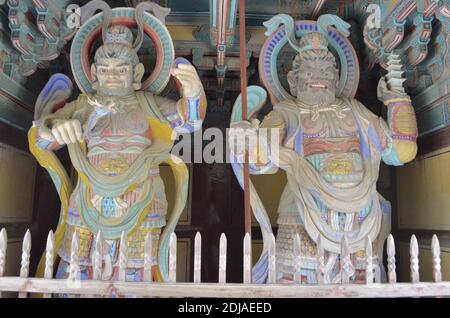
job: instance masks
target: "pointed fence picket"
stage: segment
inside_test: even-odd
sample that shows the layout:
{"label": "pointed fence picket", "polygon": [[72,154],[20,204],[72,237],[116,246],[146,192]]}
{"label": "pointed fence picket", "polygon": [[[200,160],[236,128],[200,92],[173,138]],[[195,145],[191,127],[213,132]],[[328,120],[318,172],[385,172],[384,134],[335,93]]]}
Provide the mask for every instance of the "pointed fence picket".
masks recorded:
{"label": "pointed fence picket", "polygon": [[121,281],[125,282],[126,280],[126,274],[128,259],[127,234],[126,236],[124,230],[121,234],[120,244],[119,257],[119,275],[118,280]]}
{"label": "pointed fence picket", "polygon": [[226,283],[226,271],[227,251],[227,240],[226,236],[223,232],[220,237],[219,246],[219,283],[224,284]]}
{"label": "pointed fence picket", "polygon": [[420,281],[419,276],[419,261],[418,256],[419,252],[417,239],[416,239],[415,235],[411,235],[410,246],[410,262],[411,278],[411,282],[413,283],[417,283]]}
{"label": "pointed fence picket", "polygon": [[173,232],[170,237],[169,248],[169,282],[176,282],[176,272],[177,252],[177,237],[175,233]]}
{"label": "pointed fence picket", "polygon": [[251,284],[251,276],[252,272],[251,263],[251,238],[249,233],[245,233],[247,234],[244,236],[243,247],[243,283],[246,284]]}
{"label": "pointed fence picket", "polygon": [[[7,241],[7,234],[5,229],[3,227],[0,232],[0,278],[3,277],[5,270],[6,261]],[[2,293],[0,290],[0,298],[2,297]]]}
{"label": "pointed fence picket", "polygon": [[[55,241],[54,234],[52,230],[50,230],[49,234],[48,234],[46,246],[44,278],[48,279],[52,279],[53,277],[53,268],[55,252],[54,245],[55,247]],[[50,298],[52,297],[51,293],[47,293],[42,296],[45,298]]]}
{"label": "pointed fence picket", "polygon": [[194,283],[200,283],[201,281],[201,247],[202,249],[201,242],[201,235],[198,231],[195,236],[194,243]]}
{"label": "pointed fence picket", "polygon": [[104,243],[103,236],[101,231],[99,231],[96,236],[93,255],[92,258],[93,258],[92,262],[93,266],[93,279],[96,280],[101,280],[102,276],[103,251],[103,247]]}
{"label": "pointed fence picket", "polygon": [[152,233],[148,232],[145,238],[144,247],[144,281],[147,282],[152,282],[153,280],[152,268],[153,262],[152,260],[153,256],[152,257],[153,251],[153,239],[151,234]]}
{"label": "pointed fence picket", "polygon": [[0,276],[1,278],[4,274],[5,267],[6,263],[6,259],[7,241],[7,233],[5,229],[3,227],[0,232]]}
{"label": "pointed fence picket", "polygon": [[301,242],[300,237],[298,233],[296,233],[294,237],[293,252],[294,250],[294,275],[293,280],[294,278],[294,283],[299,284],[301,283]]}
{"label": "pointed fence picket", "polygon": [[348,243],[346,236],[344,235],[342,240],[341,247],[341,283],[344,284],[349,284],[352,273],[352,267]]}
{"label": "pointed fence picket", "polygon": [[436,235],[433,235],[432,240],[431,246],[432,256],[433,277],[433,282],[438,282],[442,281],[441,265],[440,254],[440,246],[438,238]]}
{"label": "pointed fence picket", "polygon": [[[20,276],[21,278],[25,278],[29,276],[30,255],[31,247],[31,234],[29,230],[28,229],[23,239],[22,252],[21,261]],[[20,292],[18,296],[20,298],[25,298],[27,297],[27,293],[25,292]]]}
{"label": "pointed fence picket", "polygon": [[[81,277],[79,261],[79,237],[77,231],[74,231],[71,244],[70,264],[69,267],[69,275],[67,283],[70,285],[76,286],[79,285],[79,284]],[[75,298],[79,295],[76,294],[70,294],[69,297],[74,298]]]}
{"label": "pointed fence picket", "polygon": [[374,263],[371,237],[365,239],[365,284],[352,284],[355,270],[351,261],[347,237],[342,238],[340,259],[341,273],[341,284],[324,284],[324,278],[326,257],[321,236],[317,237],[316,268],[317,285],[300,285],[302,264],[301,251],[301,240],[298,234],[294,236],[294,280],[295,284],[276,284],[276,243],[274,235],[270,235],[267,251],[268,277],[267,284],[252,284],[251,252],[252,244],[250,235],[246,234],[243,240],[243,284],[226,283],[227,238],[224,233],[220,236],[219,249],[219,283],[201,283],[201,255],[202,237],[200,233],[196,233],[194,241],[194,274],[193,283],[184,283],[176,282],[176,248],[177,238],[175,234],[171,235],[169,245],[169,281],[164,283],[153,282],[152,267],[154,263],[153,239],[150,233],[146,236],[144,246],[143,282],[126,282],[126,274],[128,263],[128,249],[126,232],[121,234],[119,247],[117,281],[111,282],[105,273],[104,259],[107,245],[101,232],[96,235],[92,259],[93,280],[80,280],[79,240],[78,233],[74,232],[71,244],[69,275],[68,279],[53,279],[55,257],[56,257],[54,232],[49,232],[46,245],[44,278],[29,278],[29,271],[31,244],[31,234],[28,230],[23,238],[20,277],[4,277],[6,260],[7,234],[3,228],[0,232],[0,291],[18,292],[21,298],[27,297],[28,293],[40,293],[47,298],[55,294],[66,294],[72,297],[107,297],[111,296],[160,297],[332,297],[345,297],[349,295],[356,297],[433,297],[450,296],[450,282],[442,281],[442,275],[439,240],[434,234],[431,243],[433,282],[420,282],[419,271],[419,250],[416,236],[412,236],[410,242],[410,283],[397,283],[395,261],[395,240],[390,234],[387,240],[387,264],[389,284],[374,282]]}
{"label": "pointed fence picket", "polygon": [[269,260],[268,269],[268,283],[271,284],[275,284],[276,282],[276,242],[275,237],[271,232],[269,240],[268,255],[268,262]]}
{"label": "pointed fence picket", "polygon": [[397,280],[396,275],[396,263],[395,256],[396,252],[395,249],[395,245],[393,237],[390,233],[387,240],[387,247],[388,277],[388,282],[391,284],[395,284]]}
{"label": "pointed fence picket", "polygon": [[317,281],[318,284],[324,284],[325,263],[324,250],[322,242],[322,236],[319,234],[317,241],[317,257],[318,265],[316,273]]}
{"label": "pointed fence picket", "polygon": [[373,267],[372,248],[372,242],[370,238],[370,236],[369,235],[366,239],[366,246],[365,250],[366,262],[366,268],[365,272],[366,278],[366,284],[372,284],[374,280]]}

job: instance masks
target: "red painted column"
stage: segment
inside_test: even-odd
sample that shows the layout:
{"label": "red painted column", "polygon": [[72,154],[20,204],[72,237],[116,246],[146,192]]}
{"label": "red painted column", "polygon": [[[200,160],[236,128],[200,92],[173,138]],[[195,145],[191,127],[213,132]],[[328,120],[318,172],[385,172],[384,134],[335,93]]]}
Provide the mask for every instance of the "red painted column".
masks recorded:
{"label": "red painted column", "polygon": [[[243,120],[247,120],[247,83],[246,60],[246,54],[245,21],[245,0],[239,0],[239,18],[240,40],[240,58],[241,80],[241,88],[242,110],[242,116]],[[251,234],[251,214],[250,199],[249,182],[248,151],[245,153],[244,170],[244,193],[245,215],[245,232]]]}

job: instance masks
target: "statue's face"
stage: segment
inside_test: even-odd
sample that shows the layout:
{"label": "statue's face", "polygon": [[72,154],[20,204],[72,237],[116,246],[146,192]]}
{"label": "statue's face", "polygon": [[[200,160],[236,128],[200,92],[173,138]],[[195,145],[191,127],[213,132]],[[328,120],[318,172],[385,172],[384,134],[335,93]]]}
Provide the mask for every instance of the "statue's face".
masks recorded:
{"label": "statue's face", "polygon": [[297,94],[297,98],[303,102],[313,105],[319,104],[320,105],[326,105],[334,102],[336,92],[338,76],[338,72],[332,61],[324,60],[319,62],[308,60],[302,62],[299,67],[298,71]]}
{"label": "statue's face", "polygon": [[106,59],[101,59],[95,63],[95,71],[94,71],[98,81],[98,90],[123,91],[133,91],[133,68],[130,62],[115,58],[104,58]]}

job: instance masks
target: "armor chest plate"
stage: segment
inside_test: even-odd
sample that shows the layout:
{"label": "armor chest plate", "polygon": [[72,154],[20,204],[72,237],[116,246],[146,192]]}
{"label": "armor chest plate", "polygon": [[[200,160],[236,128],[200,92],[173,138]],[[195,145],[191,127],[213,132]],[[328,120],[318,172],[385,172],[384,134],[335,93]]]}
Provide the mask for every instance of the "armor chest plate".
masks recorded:
{"label": "armor chest plate", "polygon": [[324,112],[320,112],[318,117],[314,121],[311,115],[307,114],[301,117],[303,133],[303,146],[305,157],[326,180],[333,183],[339,183],[351,185],[360,181],[362,177],[363,173],[362,159],[360,153],[360,143],[357,124],[352,112],[348,111],[342,112],[339,117],[334,111],[328,111]]}
{"label": "armor chest plate", "polygon": [[145,115],[140,108],[136,100],[136,103],[121,106],[122,108],[99,117],[93,128],[89,134],[89,139],[95,139],[96,137],[123,136],[134,136],[138,135],[142,136],[146,136],[149,129],[148,121]]}
{"label": "armor chest plate", "polygon": [[310,114],[305,114],[301,116],[302,126],[303,132],[305,139],[316,138],[326,138],[353,137],[357,136],[358,127],[355,119],[351,111],[344,111],[339,115],[333,111],[325,111],[323,112],[319,112],[319,116],[316,118]]}
{"label": "armor chest plate", "polygon": [[130,98],[125,100],[121,99],[107,101],[112,109],[110,112],[92,116],[86,126],[90,126],[91,128],[88,134],[88,157],[91,163],[101,171],[109,175],[118,174],[128,169],[129,167],[144,149],[151,145],[151,130],[146,116],[139,106],[136,98]]}

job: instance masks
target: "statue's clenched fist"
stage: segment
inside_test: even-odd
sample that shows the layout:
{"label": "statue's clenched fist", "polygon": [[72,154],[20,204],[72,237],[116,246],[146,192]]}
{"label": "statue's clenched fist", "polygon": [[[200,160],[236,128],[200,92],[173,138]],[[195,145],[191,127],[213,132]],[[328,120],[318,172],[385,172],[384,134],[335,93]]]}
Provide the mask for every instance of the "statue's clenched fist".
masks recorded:
{"label": "statue's clenched fist", "polygon": [[69,144],[79,142],[83,142],[82,128],[80,122],[76,118],[72,120],[66,120],[56,121],[51,129],[51,133],[54,139],[61,145],[65,144]]}

